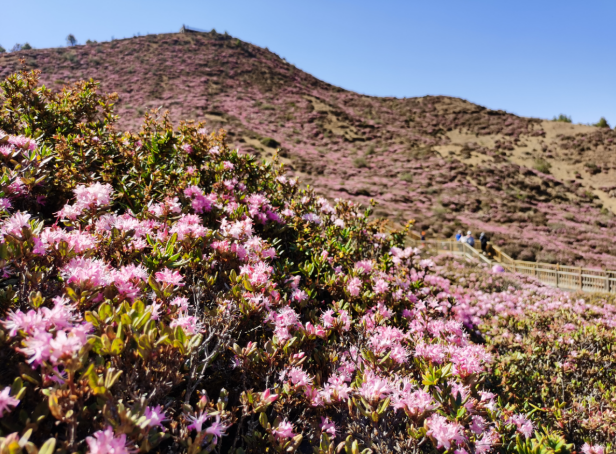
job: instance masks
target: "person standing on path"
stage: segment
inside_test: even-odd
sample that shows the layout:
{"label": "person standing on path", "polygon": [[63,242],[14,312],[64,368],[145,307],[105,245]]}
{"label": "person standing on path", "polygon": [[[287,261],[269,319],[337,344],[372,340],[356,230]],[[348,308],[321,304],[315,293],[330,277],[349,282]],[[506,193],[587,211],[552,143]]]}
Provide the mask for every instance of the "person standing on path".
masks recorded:
{"label": "person standing on path", "polygon": [[462,236],[462,232],[463,231],[459,230],[456,235],[455,237],[456,241],[461,241]]}
{"label": "person standing on path", "polygon": [[466,237],[466,243],[473,247],[475,246],[475,241],[472,235],[472,231],[468,231]]}
{"label": "person standing on path", "polygon": [[485,255],[486,254],[488,238],[483,231],[480,235],[479,239],[481,244],[482,253]]}

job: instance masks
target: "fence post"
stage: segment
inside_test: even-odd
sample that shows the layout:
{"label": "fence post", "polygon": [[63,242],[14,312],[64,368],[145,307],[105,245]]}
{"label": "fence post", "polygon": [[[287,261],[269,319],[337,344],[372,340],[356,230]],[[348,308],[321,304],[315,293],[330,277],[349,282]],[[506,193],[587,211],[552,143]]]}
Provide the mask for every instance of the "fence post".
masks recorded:
{"label": "fence post", "polygon": [[560,273],[559,266],[557,263],[556,276],[556,287],[559,288],[559,281]]}
{"label": "fence post", "polygon": [[579,289],[582,290],[583,288],[582,273],[582,269],[580,266],[579,271]]}

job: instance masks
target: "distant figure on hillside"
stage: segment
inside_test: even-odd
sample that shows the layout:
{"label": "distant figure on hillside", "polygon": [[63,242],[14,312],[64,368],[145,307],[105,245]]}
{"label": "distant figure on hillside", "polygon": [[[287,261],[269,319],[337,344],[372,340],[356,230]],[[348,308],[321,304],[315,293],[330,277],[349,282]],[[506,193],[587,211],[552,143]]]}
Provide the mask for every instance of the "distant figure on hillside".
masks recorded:
{"label": "distant figure on hillside", "polygon": [[421,235],[421,241],[425,241],[426,232],[422,230]]}
{"label": "distant figure on hillside", "polygon": [[462,232],[463,231],[459,230],[456,235],[455,237],[456,241],[460,241],[462,236]]}
{"label": "distant figure on hillside", "polygon": [[479,239],[481,244],[482,253],[485,255],[486,252],[488,239],[484,232],[483,231],[480,235]]}
{"label": "distant figure on hillside", "polygon": [[475,246],[475,241],[472,235],[471,231],[468,231],[466,237],[466,243],[473,247]]}

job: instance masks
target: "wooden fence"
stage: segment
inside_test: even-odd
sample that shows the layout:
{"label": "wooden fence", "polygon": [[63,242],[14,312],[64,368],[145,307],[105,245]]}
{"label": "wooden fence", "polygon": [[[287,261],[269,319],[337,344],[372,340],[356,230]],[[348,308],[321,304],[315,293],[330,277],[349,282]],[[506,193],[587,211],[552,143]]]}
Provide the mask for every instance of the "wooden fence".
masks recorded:
{"label": "wooden fence", "polygon": [[488,243],[488,255],[484,255],[478,250],[467,244],[452,240],[421,240],[418,234],[411,232],[409,242],[412,246],[421,248],[428,255],[447,253],[474,258],[489,264],[500,264],[505,270],[529,275],[548,285],[567,290],[590,292],[616,293],[616,271],[609,271],[537,262],[530,262],[515,260],[503,252],[499,248]]}

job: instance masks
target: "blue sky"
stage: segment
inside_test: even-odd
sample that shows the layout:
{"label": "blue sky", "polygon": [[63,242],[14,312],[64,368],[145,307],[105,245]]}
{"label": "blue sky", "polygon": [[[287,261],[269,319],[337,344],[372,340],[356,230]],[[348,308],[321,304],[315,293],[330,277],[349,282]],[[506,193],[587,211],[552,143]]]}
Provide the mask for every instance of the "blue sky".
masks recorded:
{"label": "blue sky", "polygon": [[73,33],[81,43],[88,39],[102,41],[132,36],[136,34],[175,32],[184,24],[207,30],[212,28],[274,51],[298,67],[332,84],[369,95],[408,97],[430,95],[455,95],[494,109],[503,109],[520,115],[547,118],[564,112],[577,123],[594,123],[603,115],[612,126],[616,126],[616,1],[488,0],[397,1],[331,0],[216,0],[133,1],[108,0],[104,2],[53,0],[31,0],[26,3],[3,1],[0,45],[8,49],[16,43],[28,42],[36,48],[63,46],[67,33]]}

